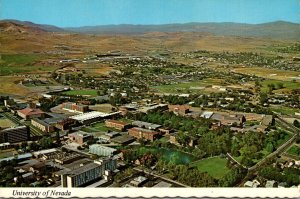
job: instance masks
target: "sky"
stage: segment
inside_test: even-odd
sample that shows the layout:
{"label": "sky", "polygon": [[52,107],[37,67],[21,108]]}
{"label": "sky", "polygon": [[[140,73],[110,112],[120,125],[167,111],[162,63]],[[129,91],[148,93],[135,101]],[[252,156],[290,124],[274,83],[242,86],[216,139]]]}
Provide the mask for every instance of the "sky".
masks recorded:
{"label": "sky", "polygon": [[287,21],[296,23],[300,23],[300,0],[0,0],[0,19],[14,19],[24,21],[29,21],[40,24],[47,24],[62,27],[72,27],[117,24],[164,24],[177,23],[200,22],[230,22],[256,24],[277,21]]}

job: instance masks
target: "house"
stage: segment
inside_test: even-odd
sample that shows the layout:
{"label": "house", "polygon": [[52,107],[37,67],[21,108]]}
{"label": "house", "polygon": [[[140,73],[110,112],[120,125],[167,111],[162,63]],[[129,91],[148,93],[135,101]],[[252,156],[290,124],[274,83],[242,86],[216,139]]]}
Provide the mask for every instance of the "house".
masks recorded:
{"label": "house", "polygon": [[132,128],[128,130],[129,135],[134,137],[138,139],[144,139],[148,140],[153,141],[159,137],[159,133],[155,131],[147,129],[136,127]]}
{"label": "house", "polygon": [[44,112],[39,109],[33,108],[24,108],[26,109],[19,110],[18,109],[17,114],[24,119],[26,119],[26,120],[39,117],[40,118],[44,118],[45,114]]}
{"label": "house", "polygon": [[114,128],[121,131],[125,130],[125,129],[130,125],[125,122],[114,120],[106,120],[105,123],[106,126],[112,128]]}
{"label": "house", "polygon": [[168,107],[169,111],[175,113],[177,115],[185,115],[189,112],[190,106],[184,105],[168,105]]}

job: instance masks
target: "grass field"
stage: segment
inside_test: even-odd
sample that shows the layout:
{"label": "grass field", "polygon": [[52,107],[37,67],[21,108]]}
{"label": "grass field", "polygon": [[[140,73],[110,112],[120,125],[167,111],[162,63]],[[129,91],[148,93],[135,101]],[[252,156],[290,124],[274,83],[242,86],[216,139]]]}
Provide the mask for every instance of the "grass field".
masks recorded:
{"label": "grass field", "polygon": [[[275,89],[273,92],[278,93],[282,93],[287,92],[292,89],[295,89],[300,88],[300,82],[285,81],[275,80],[266,80],[262,82],[261,83],[262,86],[261,91],[264,92],[268,92],[268,85],[272,84],[276,85],[275,86],[276,91]],[[279,84],[281,83],[283,84],[283,88],[282,89],[278,89],[278,84]]]}
{"label": "grass field", "polygon": [[152,88],[157,90],[161,93],[181,94],[185,92],[186,93],[190,93],[207,92],[207,88],[201,88],[204,87],[214,85],[224,85],[224,84],[223,80],[219,79],[206,79],[199,81],[187,82],[175,84],[166,85],[156,86],[152,87]]}
{"label": "grass field", "polygon": [[0,118],[0,127],[3,128],[8,128],[14,126],[14,127],[17,126],[17,125],[13,123],[13,122],[6,118]]}
{"label": "grass field", "polygon": [[300,73],[300,72],[294,71],[287,71],[275,69],[271,69],[259,67],[242,67],[240,68],[236,68],[232,70],[234,72],[246,74],[251,75],[249,74],[254,75],[260,77],[277,80],[290,81],[294,79],[295,77],[299,77]]}
{"label": "grass field", "polygon": [[77,95],[75,96],[79,95],[84,96],[82,95],[93,96],[97,96],[97,91],[95,90],[69,90],[71,91],[66,91],[61,94],[70,95]]}
{"label": "grass field", "polygon": [[291,145],[293,146],[289,148],[287,152],[289,154],[294,156],[298,156],[300,159],[300,147],[296,145]]}
{"label": "grass field", "polygon": [[284,115],[294,115],[296,111],[297,112],[300,112],[300,110],[296,108],[292,108],[283,106],[270,106],[270,109],[273,111],[280,113]]}
{"label": "grass field", "polygon": [[223,177],[226,173],[230,171],[230,169],[226,167],[227,160],[224,158],[216,157],[212,157],[214,158],[209,158],[190,163],[191,168],[192,167],[197,167],[199,171],[204,172],[206,172],[213,177],[217,179],[219,179]]}

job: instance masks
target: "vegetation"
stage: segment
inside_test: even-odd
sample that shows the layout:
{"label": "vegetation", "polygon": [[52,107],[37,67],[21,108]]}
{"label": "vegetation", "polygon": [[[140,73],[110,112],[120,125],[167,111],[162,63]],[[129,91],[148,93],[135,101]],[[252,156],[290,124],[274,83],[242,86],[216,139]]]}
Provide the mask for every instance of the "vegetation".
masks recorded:
{"label": "vegetation", "polygon": [[198,168],[200,172],[206,172],[211,176],[217,179],[220,179],[226,175],[230,170],[226,165],[227,165],[227,160],[224,158],[216,157],[212,157],[214,158],[207,158],[199,161],[193,162],[190,165],[190,166]]}

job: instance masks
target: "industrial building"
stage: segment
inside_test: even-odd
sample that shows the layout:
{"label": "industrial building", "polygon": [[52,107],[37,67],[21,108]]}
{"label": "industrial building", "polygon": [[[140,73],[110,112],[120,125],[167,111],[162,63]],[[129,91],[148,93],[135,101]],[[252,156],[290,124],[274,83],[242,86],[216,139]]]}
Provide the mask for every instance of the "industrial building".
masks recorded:
{"label": "industrial building", "polygon": [[45,114],[44,112],[39,109],[33,108],[24,108],[26,109],[18,110],[17,113],[21,118],[28,120],[26,119],[38,118],[36,117],[43,118],[44,118]]}
{"label": "industrial building", "polygon": [[121,131],[125,130],[129,125],[125,122],[114,120],[106,120],[105,123],[106,126],[112,128],[114,128]]}
{"label": "industrial building", "polygon": [[94,138],[93,135],[87,133],[82,131],[79,131],[72,133],[68,135],[68,138],[73,142],[75,142],[81,145],[82,145],[89,140],[92,140]]}

